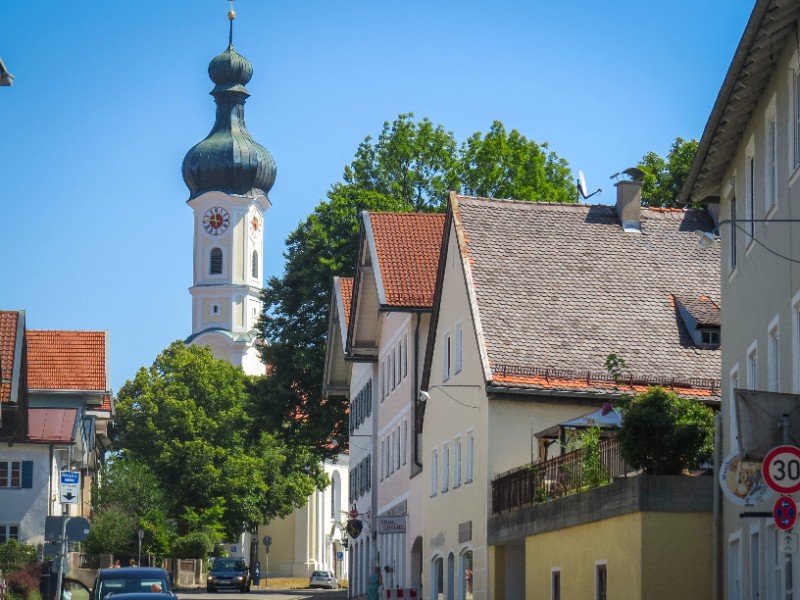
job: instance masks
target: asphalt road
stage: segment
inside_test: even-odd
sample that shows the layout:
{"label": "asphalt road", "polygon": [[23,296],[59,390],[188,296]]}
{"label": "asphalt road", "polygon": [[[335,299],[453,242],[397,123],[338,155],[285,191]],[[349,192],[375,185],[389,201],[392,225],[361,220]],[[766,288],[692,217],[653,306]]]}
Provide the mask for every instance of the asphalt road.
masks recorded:
{"label": "asphalt road", "polygon": [[316,589],[280,590],[258,590],[254,589],[247,593],[241,593],[237,591],[224,591],[213,593],[208,593],[204,590],[181,591],[175,592],[180,600],[297,600],[305,599],[326,600],[345,600],[347,596],[347,590],[320,590]]}

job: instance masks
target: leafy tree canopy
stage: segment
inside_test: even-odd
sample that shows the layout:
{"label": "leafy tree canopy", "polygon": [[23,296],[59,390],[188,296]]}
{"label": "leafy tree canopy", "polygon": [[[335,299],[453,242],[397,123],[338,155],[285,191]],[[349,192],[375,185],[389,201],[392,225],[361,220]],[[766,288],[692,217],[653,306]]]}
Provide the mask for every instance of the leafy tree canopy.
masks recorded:
{"label": "leafy tree canopy", "polygon": [[676,137],[670,148],[666,159],[651,151],[644,155],[641,160],[639,166],[645,173],[642,189],[642,201],[644,205],[655,207],[683,208],[679,203],[679,198],[682,186],[685,181],[698,146],[697,140],[692,139],[687,141],[680,137]]}
{"label": "leafy tree canopy", "polygon": [[140,369],[135,378],[124,385],[117,397],[118,427],[114,435],[114,443],[123,459],[147,464],[158,481],[168,503],[168,517],[176,519],[178,532],[182,535],[199,531],[224,532],[231,540],[244,529],[290,513],[294,507],[302,506],[313,489],[325,486],[326,478],[314,453],[289,447],[270,433],[256,430],[248,387],[252,383],[240,368],[213,358],[210,349],[185,345],[177,340],[161,353],[149,369]]}
{"label": "leafy tree canopy", "polygon": [[623,422],[617,437],[620,443],[623,458],[633,467],[642,469],[649,474],[676,475],[687,469],[694,469],[710,459],[713,453],[714,415],[710,408],[696,401],[682,398],[660,387],[653,387],[625,403],[623,410]]}
{"label": "leafy tree canopy", "polygon": [[85,543],[86,550],[93,554],[133,554],[138,547],[138,529],[145,531],[143,539],[143,550],[148,554],[163,556],[168,552],[175,529],[167,518],[168,504],[160,483],[150,468],[144,463],[114,457],[105,464],[99,477],[93,482],[92,503],[96,514],[89,537]]}
{"label": "leafy tree canopy", "polygon": [[450,190],[478,195],[549,201],[573,201],[574,185],[567,162],[548,149],[546,144],[540,145],[514,130],[508,133],[502,123],[495,121],[486,135],[477,132],[459,146],[452,133],[426,119],[415,121],[413,113],[399,115],[393,123],[385,122],[377,140],[368,137],[359,145],[353,162],[344,168],[343,183],[334,183],[325,200],[287,237],[284,276],[271,278],[262,293],[263,311],[258,327],[260,337],[268,342],[262,347],[262,358],[270,367],[270,376],[256,383],[259,424],[269,430],[280,430],[289,444],[300,439],[315,440],[323,455],[336,455],[338,448],[328,442],[346,421],[345,406],[326,403],[321,394],[332,276],[353,276],[359,235],[359,214],[362,210],[391,212],[444,211]]}

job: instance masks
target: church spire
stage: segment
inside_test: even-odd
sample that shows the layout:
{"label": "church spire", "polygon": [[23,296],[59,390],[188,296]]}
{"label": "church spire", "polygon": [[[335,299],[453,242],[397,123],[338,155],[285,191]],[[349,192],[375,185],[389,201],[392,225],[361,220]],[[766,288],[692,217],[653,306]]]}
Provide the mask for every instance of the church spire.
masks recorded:
{"label": "church spire", "polygon": [[233,22],[236,17],[232,0],[228,16],[230,24],[228,48],[212,60],[208,69],[209,75],[215,86],[211,93],[217,105],[215,124],[207,137],[190,149],[184,158],[181,173],[190,192],[190,200],[210,191],[219,191],[236,195],[261,194],[267,195],[275,181],[276,169],[274,160],[269,152],[253,138],[246,128],[244,117],[244,105],[249,93],[245,86],[250,80],[253,72],[251,63],[233,48]]}

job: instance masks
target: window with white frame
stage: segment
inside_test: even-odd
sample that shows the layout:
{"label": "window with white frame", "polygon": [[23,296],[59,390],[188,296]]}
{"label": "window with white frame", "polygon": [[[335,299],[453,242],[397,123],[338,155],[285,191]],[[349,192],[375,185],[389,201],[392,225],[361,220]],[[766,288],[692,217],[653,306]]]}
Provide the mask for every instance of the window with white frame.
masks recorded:
{"label": "window with white frame", "polygon": [[463,329],[462,322],[460,321],[455,324],[455,343],[454,372],[459,373],[463,370]]}
{"label": "window with white frame", "polygon": [[392,431],[390,435],[390,441],[391,442],[387,441],[387,448],[390,449],[389,462],[389,472],[394,474],[395,468],[395,463],[394,456],[396,451],[397,445],[397,440],[396,431]]}
{"label": "window with white frame", "polygon": [[401,441],[402,441],[400,424],[396,429],[396,436],[397,442],[395,448],[395,469],[399,471],[401,464]]}
{"label": "window with white frame", "polygon": [[443,381],[449,380],[451,371],[451,335],[449,330],[444,332],[443,341]]}
{"label": "window with white frame", "polygon": [[778,193],[778,165],[777,132],[776,105],[775,95],[773,96],[769,104],[766,112],[765,133],[765,210],[766,214],[777,205]]}
{"label": "window with white frame", "polygon": [[[730,397],[728,406],[735,406],[735,390],[740,388],[739,377],[739,370],[738,363],[730,370],[729,381],[729,391]],[[733,444],[735,444],[737,439],[737,430],[736,411],[731,411],[730,426],[729,434]]]}
{"label": "window with white frame", "polygon": [[408,373],[408,342],[407,344],[408,337],[405,333],[402,340],[403,350],[403,377],[406,377]]}
{"label": "window with white frame", "polygon": [[729,539],[728,556],[728,592],[727,596],[728,600],[742,600],[742,562],[740,538],[737,533]]}
{"label": "window with white frame", "polygon": [[210,252],[210,260],[209,275],[222,274],[223,270],[223,254],[222,249],[218,248],[212,248]]}
{"label": "window with white frame", "polygon": [[460,487],[461,483],[462,444],[460,434],[454,438],[453,455],[454,453],[453,462],[453,487],[456,488]]}
{"label": "window with white frame", "polygon": [[766,560],[766,580],[767,594],[766,598],[781,598],[785,593],[783,581],[783,567],[785,562],[780,541],[784,534],[773,525],[767,529]]}
{"label": "window with white frame", "polygon": [[729,259],[729,266],[730,270],[734,270],[737,265],[737,242],[739,229],[737,225],[737,198],[735,194],[731,199],[730,212],[731,217],[730,234]]}
{"label": "window with white frame", "polygon": [[774,392],[778,392],[780,385],[779,379],[780,377],[780,355],[779,340],[778,319],[776,318],[770,325],[768,333],[767,357],[768,381],[768,390]]}
{"label": "window with white frame", "polygon": [[381,440],[381,480],[385,479],[386,475],[386,445],[385,440]]}
{"label": "window with white frame", "polygon": [[397,383],[399,384],[402,380],[402,366],[403,354],[402,343],[399,339],[396,345],[397,360],[396,373]]}
{"label": "window with white frame", "polygon": [[755,341],[748,350],[747,359],[747,389],[754,390],[758,389],[758,372],[757,349]]}
{"label": "window with white frame", "polygon": [[595,565],[595,600],[607,600],[607,576],[608,578],[607,569],[607,562],[597,562]]}
{"label": "window with white frame", "polygon": [[437,496],[438,486],[438,450],[434,448],[431,452],[430,489],[430,496]]}
{"label": "window with white frame", "polygon": [[797,56],[795,56],[794,61],[795,66],[791,73],[791,82],[793,105],[792,123],[793,153],[793,162],[792,167],[797,168],[800,164],[800,68],[798,68]]}
{"label": "window with white frame", "polygon": [[442,492],[447,492],[449,489],[449,481],[450,453],[449,442],[444,442],[442,449]]}
{"label": "window with white frame", "polygon": [[22,487],[22,461],[0,461],[0,488],[18,488]]}
{"label": "window with white frame", "polygon": [[757,527],[751,531],[749,553],[750,559],[749,570],[750,592],[750,598],[757,599],[761,597],[761,584],[762,576],[761,553],[759,532]]}
{"label": "window with white frame", "polygon": [[11,540],[19,540],[19,525],[5,524],[0,524],[0,545],[8,542]]}
{"label": "window with white frame", "polygon": [[474,461],[474,436],[472,431],[466,432],[466,455],[465,478],[465,483],[470,483],[473,481]]}
{"label": "window with white frame", "polygon": [[753,148],[753,140],[751,138],[746,151],[745,168],[745,218],[746,244],[750,244],[754,236],[755,200],[755,160]]}
{"label": "window with white frame", "polygon": [[402,450],[402,464],[405,465],[407,464],[407,458],[408,436],[408,420],[404,419],[402,426],[402,434],[401,438]]}

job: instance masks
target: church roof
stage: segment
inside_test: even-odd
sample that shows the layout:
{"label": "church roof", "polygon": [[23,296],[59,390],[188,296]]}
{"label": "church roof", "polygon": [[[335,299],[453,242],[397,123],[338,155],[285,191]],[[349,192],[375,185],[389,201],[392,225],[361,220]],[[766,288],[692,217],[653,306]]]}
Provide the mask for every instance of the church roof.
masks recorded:
{"label": "church roof", "polygon": [[276,165],[270,153],[252,137],[245,126],[244,105],[249,93],[244,85],[252,78],[252,64],[234,49],[231,39],[227,49],[212,60],[208,69],[211,80],[216,84],[211,93],[217,105],[216,118],[213,128],[206,138],[191,148],[184,158],[182,166],[182,174],[192,199],[210,191],[219,191],[234,195],[268,194],[276,178]]}

